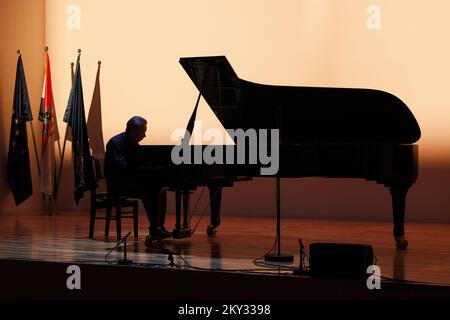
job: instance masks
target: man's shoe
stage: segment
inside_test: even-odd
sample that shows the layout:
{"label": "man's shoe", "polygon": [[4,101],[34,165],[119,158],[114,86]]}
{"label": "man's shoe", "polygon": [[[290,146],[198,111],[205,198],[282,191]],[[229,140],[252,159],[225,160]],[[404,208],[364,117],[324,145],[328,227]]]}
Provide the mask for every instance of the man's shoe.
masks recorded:
{"label": "man's shoe", "polygon": [[168,231],[163,229],[159,227],[154,229],[153,228],[151,229],[150,236],[152,239],[163,239],[172,237],[172,233],[168,232]]}
{"label": "man's shoe", "polygon": [[170,232],[164,229],[161,229],[160,233],[161,237],[161,238],[165,239],[163,238],[171,238],[172,236],[172,232]]}
{"label": "man's shoe", "polygon": [[172,236],[172,232],[167,230],[164,226],[162,227],[161,228],[161,233],[164,234],[170,235],[170,237]]}

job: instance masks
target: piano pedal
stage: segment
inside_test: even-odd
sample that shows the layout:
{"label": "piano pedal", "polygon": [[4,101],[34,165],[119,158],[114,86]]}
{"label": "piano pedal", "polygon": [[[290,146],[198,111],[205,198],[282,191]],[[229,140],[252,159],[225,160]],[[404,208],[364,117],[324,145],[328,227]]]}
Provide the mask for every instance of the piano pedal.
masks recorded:
{"label": "piano pedal", "polygon": [[408,245],[408,242],[404,236],[400,236],[402,237],[394,237],[395,239],[395,244],[398,249],[403,249],[401,250],[407,249]]}
{"label": "piano pedal", "polygon": [[208,225],[206,232],[208,236],[212,237],[213,235],[214,237],[217,232],[217,227],[219,226],[215,225]]}

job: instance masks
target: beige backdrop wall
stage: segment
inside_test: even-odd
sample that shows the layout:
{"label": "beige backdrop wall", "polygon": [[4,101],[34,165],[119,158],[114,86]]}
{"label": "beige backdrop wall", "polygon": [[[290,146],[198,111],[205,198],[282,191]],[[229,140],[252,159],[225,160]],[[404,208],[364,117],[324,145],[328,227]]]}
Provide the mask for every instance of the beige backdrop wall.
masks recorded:
{"label": "beige backdrop wall", "polygon": [[[428,220],[449,221],[450,156],[448,123],[450,119],[449,100],[450,47],[446,38],[450,30],[450,22],[447,18],[450,4],[447,0],[415,1],[315,0],[277,1],[273,0],[227,1],[205,0],[176,1],[118,0],[46,0],[45,36],[52,62],[55,101],[60,124],[70,89],[70,62],[75,61],[77,48],[82,48],[82,70],[86,111],[89,107],[98,59],[102,61],[101,85],[105,141],[122,130],[127,119],[137,113],[151,120],[146,144],[170,144],[170,134],[174,128],[184,127],[195,102],[196,90],[178,63],[181,56],[226,55],[241,78],[261,83],[300,86],[361,87],[381,89],[392,93],[404,100],[418,119],[423,134],[420,143],[421,177],[410,193],[408,216],[412,220]],[[286,215],[313,217],[340,217],[382,219],[390,219],[390,202],[388,192],[380,186],[365,181],[306,179],[302,181],[285,181],[283,208]],[[224,193],[224,213],[246,215],[273,215],[273,182],[268,179],[244,183]],[[64,209],[77,209],[73,204],[70,169],[68,164],[64,172],[64,190],[61,203]],[[381,29],[372,30],[367,27],[368,7],[375,3],[381,10]],[[206,104],[202,102],[199,116],[206,128],[220,126]],[[74,23],[76,16],[73,5],[79,10],[80,30]],[[249,202],[237,201],[248,196]],[[87,202],[83,202],[81,208],[86,209]]]}
{"label": "beige backdrop wall", "polygon": [[[304,86],[365,87],[389,91],[404,100],[416,116],[424,133],[420,142],[423,158],[450,157],[448,124],[450,120],[448,75],[450,70],[450,46],[446,40],[450,27],[450,21],[446,15],[450,8],[450,3],[445,0],[433,0],[426,2],[401,0],[397,1],[380,0],[375,2],[381,10],[381,30],[367,29],[368,7],[374,1],[356,0],[286,0],[281,2],[273,0],[222,1],[212,0],[166,1],[130,0],[126,2],[115,0],[46,0],[46,39],[51,49],[54,68],[55,95],[61,115],[65,104],[70,86],[68,66],[75,58],[77,48],[83,48],[83,75],[86,99],[90,102],[97,59],[103,61],[102,90],[105,139],[123,128],[123,121],[133,114],[140,114],[152,120],[149,137],[144,143],[170,143],[170,134],[173,128],[184,126],[195,102],[196,91],[178,63],[181,56],[226,55],[241,78],[263,83]],[[72,30],[66,26],[72,15],[66,11],[70,4],[80,7],[81,28]],[[212,120],[207,106],[202,104],[200,118],[212,125],[216,123]]]}

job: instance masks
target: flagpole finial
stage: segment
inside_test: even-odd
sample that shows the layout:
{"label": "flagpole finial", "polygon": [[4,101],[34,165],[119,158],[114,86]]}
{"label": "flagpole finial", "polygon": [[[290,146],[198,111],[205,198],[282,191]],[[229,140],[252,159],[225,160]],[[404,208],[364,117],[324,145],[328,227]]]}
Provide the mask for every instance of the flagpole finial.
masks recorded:
{"label": "flagpole finial", "polygon": [[98,61],[98,65],[100,68],[101,65],[101,61]]}
{"label": "flagpole finial", "polygon": [[45,49],[45,53],[49,52],[48,51],[48,46],[46,46]]}
{"label": "flagpole finial", "polygon": [[71,62],[71,67],[75,66],[74,65],[74,62]]}
{"label": "flagpole finial", "polygon": [[81,49],[78,49],[78,54],[81,55]]}
{"label": "flagpole finial", "polygon": [[21,55],[21,52],[19,48],[17,51],[16,51],[19,56]]}

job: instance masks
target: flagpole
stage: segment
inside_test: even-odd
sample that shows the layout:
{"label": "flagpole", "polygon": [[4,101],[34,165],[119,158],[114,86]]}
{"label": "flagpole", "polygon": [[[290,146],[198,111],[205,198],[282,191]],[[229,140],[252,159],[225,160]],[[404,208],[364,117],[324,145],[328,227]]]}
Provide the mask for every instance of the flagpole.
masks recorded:
{"label": "flagpole", "polygon": [[60,156],[60,161],[62,159],[62,155],[60,142],[59,138],[57,142],[59,154]]}
{"label": "flagpole", "polygon": [[[32,124],[30,121],[30,128],[32,133],[32,137],[34,149],[36,160],[39,176],[41,175],[41,170],[40,165],[37,148],[35,137],[34,129]],[[21,54],[20,49],[18,49],[17,52],[17,53],[20,58]]]}
{"label": "flagpole", "polygon": [[40,164],[38,156],[37,146],[36,145],[34,129],[32,124],[30,121],[30,128],[32,133],[32,137],[34,148],[35,155],[38,169],[39,176],[41,175],[41,171]]}
{"label": "flagpole", "polygon": [[[58,178],[56,182],[55,193],[55,199],[57,199],[57,195],[59,190],[60,181],[62,174],[63,163],[65,152],[66,145],[68,134],[68,129],[69,129],[68,125],[66,125],[65,136],[64,138],[62,152],[60,152],[60,166],[58,174]],[[74,64],[72,61],[71,66],[71,71],[73,71]],[[73,72],[71,72],[71,79],[73,85]],[[58,144],[59,146],[59,142],[58,140]]]}
{"label": "flagpole", "polygon": [[62,174],[63,163],[65,152],[66,144],[68,133],[68,127],[66,126],[65,136],[64,138],[63,147],[60,160],[60,165],[58,174],[58,178],[56,182],[55,193],[54,197],[57,198],[57,196],[59,189],[60,181]]}

